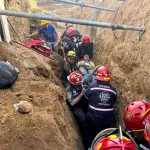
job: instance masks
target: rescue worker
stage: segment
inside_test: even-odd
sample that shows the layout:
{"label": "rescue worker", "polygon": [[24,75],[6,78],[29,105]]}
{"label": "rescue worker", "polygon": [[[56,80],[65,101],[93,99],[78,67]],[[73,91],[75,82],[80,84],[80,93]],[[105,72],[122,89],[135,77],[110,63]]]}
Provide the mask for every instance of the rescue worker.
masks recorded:
{"label": "rescue worker", "polygon": [[71,27],[69,27],[66,33],[66,35],[62,40],[62,44],[64,48],[64,55],[65,57],[70,50],[71,50],[75,52],[76,52],[76,45],[73,41],[73,37],[75,36],[75,29]]}
{"label": "rescue worker", "polygon": [[115,89],[111,86],[110,82],[112,79],[109,69],[106,67],[102,66],[96,70],[96,82],[92,83],[88,89],[84,89],[84,93],[89,102],[88,110],[84,124],[83,133],[84,131],[84,144],[86,149],[88,149],[89,148],[94,137],[102,130],[111,126],[114,120],[114,105],[116,101],[117,97],[117,94]]}
{"label": "rescue worker", "polygon": [[[75,30],[75,35],[73,39],[74,42],[76,43],[78,40],[82,38],[82,36],[78,30]],[[66,36],[66,33],[69,27],[73,27],[73,25],[68,23],[66,25],[66,29],[61,36],[61,40],[62,39]]]}
{"label": "rescue worker", "polygon": [[[89,150],[137,150],[137,146],[135,142],[129,134],[123,131],[121,131],[121,135],[119,129],[115,128],[108,128],[106,132],[106,130],[104,130],[97,135],[93,142],[91,146],[91,149]],[[104,133],[105,131],[105,135]]]}
{"label": "rescue worker", "polygon": [[84,57],[84,55],[88,55],[91,60],[93,57],[93,43],[91,41],[90,37],[86,35],[84,35],[81,40],[81,44],[79,44],[78,49],[77,56],[78,60],[82,60]]}
{"label": "rescue worker", "polygon": [[82,90],[82,75],[78,72],[73,72],[68,76],[68,80],[70,84],[69,85],[66,89],[67,91],[67,103],[69,107],[73,113],[78,122],[80,127],[82,127],[83,124],[85,119],[85,113],[86,115],[88,105],[87,100],[84,96],[84,94]]}
{"label": "rescue worker", "polygon": [[75,71],[76,71],[76,55],[74,51],[69,51],[66,56],[66,61],[63,67],[62,79],[62,83],[64,87],[67,87],[68,83],[67,76],[71,75],[69,74],[71,73]]}
{"label": "rescue worker", "polygon": [[124,111],[124,115],[123,118],[124,124],[129,133],[132,135],[136,142],[139,146],[139,148],[140,150],[144,149],[142,147],[150,148],[149,147],[149,146],[147,142],[144,137],[144,133],[145,121],[147,117],[150,113],[150,103],[144,100],[136,99],[138,100],[135,100],[126,107]]}
{"label": "rescue worker", "polygon": [[66,35],[66,33],[69,27],[73,27],[73,25],[68,23],[66,23],[66,29],[63,33],[60,38],[63,39]]}
{"label": "rescue worker", "polygon": [[52,50],[56,52],[58,49],[59,38],[58,33],[56,29],[53,25],[49,24],[50,23],[46,20],[41,20],[40,23],[41,26],[39,30],[36,32],[30,35],[29,35],[25,37],[30,37],[34,36],[38,34],[42,34],[44,36],[46,43],[48,47],[52,48]]}

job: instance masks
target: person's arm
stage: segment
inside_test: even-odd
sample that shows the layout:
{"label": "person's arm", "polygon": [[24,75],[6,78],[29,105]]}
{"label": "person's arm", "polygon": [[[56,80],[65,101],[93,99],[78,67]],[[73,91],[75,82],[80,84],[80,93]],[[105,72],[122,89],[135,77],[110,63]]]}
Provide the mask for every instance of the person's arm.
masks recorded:
{"label": "person's arm", "polygon": [[89,86],[85,86],[83,89],[84,96],[85,96],[88,100],[91,94],[90,85]]}
{"label": "person's arm", "polygon": [[82,91],[79,96],[73,99],[71,103],[72,106],[79,102],[81,98],[84,94],[84,92]]}
{"label": "person's arm", "polygon": [[60,38],[63,39],[64,38],[66,34],[66,29],[61,36]]}
{"label": "person's arm", "polygon": [[28,37],[32,37],[36,35],[38,35],[38,31],[34,33],[30,34],[32,35],[25,36]]}

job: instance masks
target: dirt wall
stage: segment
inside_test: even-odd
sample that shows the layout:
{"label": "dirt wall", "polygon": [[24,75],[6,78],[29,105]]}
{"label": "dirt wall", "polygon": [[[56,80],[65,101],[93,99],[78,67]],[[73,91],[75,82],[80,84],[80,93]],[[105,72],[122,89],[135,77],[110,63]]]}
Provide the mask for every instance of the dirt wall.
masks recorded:
{"label": "dirt wall", "polygon": [[[10,45],[1,42],[0,47],[0,60],[7,60],[16,67],[20,70],[19,77],[16,82],[12,89],[4,90],[0,90],[0,129],[1,127],[0,136],[0,145],[1,149],[10,150],[54,150],[58,149],[67,150],[81,150],[82,148],[81,140],[78,131],[76,127],[76,123],[72,115],[68,109],[65,100],[65,91],[62,87],[59,79],[61,75],[61,66],[63,62],[62,58],[58,55],[54,54],[50,56],[52,58],[46,58],[31,50],[27,49],[15,44]],[[32,104],[33,110],[28,114],[21,114],[16,111],[13,105],[22,100],[28,101]]]}
{"label": "dirt wall", "polygon": [[104,1],[103,6],[112,7],[119,7],[115,14],[110,14],[106,15],[106,12],[102,12],[98,19],[100,21],[113,22],[113,23],[129,25],[138,26],[146,25],[146,31],[143,35],[141,41],[138,40],[138,32],[134,31],[124,31],[118,30],[114,31],[110,29],[100,29],[102,28],[97,29],[97,32],[95,40],[95,55],[96,63],[105,65],[110,67],[113,77],[114,81],[116,82],[118,94],[119,95],[118,100],[119,106],[118,110],[120,121],[122,118],[123,108],[130,102],[134,99],[139,98],[143,99],[150,100],[149,89],[150,85],[149,74],[150,76],[149,64],[149,60],[150,54],[149,50],[150,46],[149,42],[150,40],[149,32],[150,28],[150,23],[149,19],[150,15],[150,1],[146,0],[139,1],[131,0],[127,0],[127,2],[121,2],[108,0]]}

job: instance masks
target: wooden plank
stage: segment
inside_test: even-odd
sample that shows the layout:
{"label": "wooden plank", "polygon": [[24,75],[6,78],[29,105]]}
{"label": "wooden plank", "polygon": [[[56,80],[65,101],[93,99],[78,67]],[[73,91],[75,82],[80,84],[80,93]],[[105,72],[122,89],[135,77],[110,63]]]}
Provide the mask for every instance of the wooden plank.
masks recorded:
{"label": "wooden plank", "polygon": [[[8,24],[7,17],[2,15],[0,17],[0,22],[2,26],[2,31],[4,36],[4,40],[9,43],[11,41],[9,29]],[[0,8],[1,10],[5,10],[4,4],[4,0],[0,0]]]}

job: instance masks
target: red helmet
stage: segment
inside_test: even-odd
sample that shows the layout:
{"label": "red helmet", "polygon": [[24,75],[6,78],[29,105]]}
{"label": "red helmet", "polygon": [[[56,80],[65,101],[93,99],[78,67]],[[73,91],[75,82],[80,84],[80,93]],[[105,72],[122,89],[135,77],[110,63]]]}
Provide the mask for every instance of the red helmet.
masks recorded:
{"label": "red helmet", "polygon": [[150,115],[149,115],[146,120],[145,128],[144,132],[144,136],[145,138],[148,142],[150,145]]}
{"label": "red helmet", "polygon": [[82,38],[82,42],[85,44],[89,44],[90,42],[90,37],[86,35],[85,34]]}
{"label": "red helmet", "polygon": [[127,137],[123,136],[123,140],[121,141],[119,137],[120,136],[115,135],[117,134],[113,134],[107,137],[105,137],[97,141],[92,148],[92,150],[136,150],[136,147],[135,146]]}
{"label": "red helmet", "polygon": [[66,35],[69,35],[67,36],[73,37],[74,36],[76,31],[75,30],[73,27],[69,27],[67,30]]}
{"label": "red helmet", "polygon": [[80,72],[73,72],[67,77],[69,82],[74,85],[81,85],[82,81],[82,76]]}
{"label": "red helmet", "polygon": [[144,130],[144,122],[147,117],[150,113],[150,103],[144,100],[136,100],[134,101],[125,108],[124,114],[123,118],[125,127],[130,131],[137,131]]}
{"label": "red helmet", "polygon": [[96,71],[96,79],[102,81],[108,81],[112,80],[112,77],[110,76],[110,72],[108,68],[103,66],[101,67],[99,67]]}

